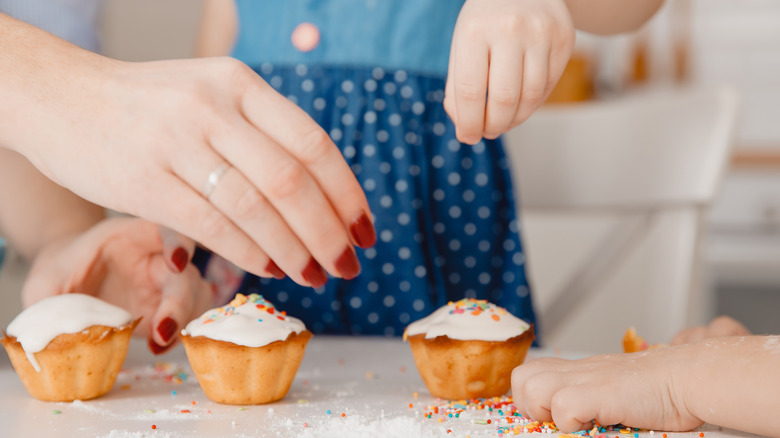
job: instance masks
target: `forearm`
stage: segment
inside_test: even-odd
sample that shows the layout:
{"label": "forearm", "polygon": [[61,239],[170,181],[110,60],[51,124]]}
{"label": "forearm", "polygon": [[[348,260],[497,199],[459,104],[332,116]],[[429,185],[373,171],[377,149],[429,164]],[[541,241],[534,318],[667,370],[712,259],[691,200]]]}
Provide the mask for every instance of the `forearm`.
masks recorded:
{"label": "forearm", "polygon": [[32,260],[44,246],[56,240],[83,232],[104,218],[105,214],[103,209],[80,198],[49,180],[39,172],[22,156],[12,151],[0,148],[0,228],[12,246],[28,260]]}
{"label": "forearm", "polygon": [[[0,146],[22,153],[37,166],[43,161],[39,157],[57,143],[59,133],[58,124],[64,124],[72,114],[76,114],[85,106],[93,104],[78,98],[87,89],[100,86],[97,76],[101,66],[107,66],[110,60],[77,47],[44,31],[0,13],[0,96]],[[49,176],[48,169],[40,169]]]}
{"label": "forearm", "polygon": [[633,31],[637,29],[650,19],[661,6],[665,0],[564,0],[571,14],[575,27],[579,30],[600,35],[608,35]]}
{"label": "forearm", "polygon": [[234,0],[205,0],[203,4],[201,15],[201,19],[195,56],[199,58],[204,57],[224,56],[228,55],[233,45],[237,35],[238,25],[236,6]]}
{"label": "forearm", "polygon": [[717,338],[694,344],[699,351],[684,365],[686,369],[682,381],[674,382],[683,386],[684,402],[688,410],[702,421],[721,426],[769,436],[780,436],[780,418],[776,415],[780,408],[780,336],[748,336],[742,337]]}

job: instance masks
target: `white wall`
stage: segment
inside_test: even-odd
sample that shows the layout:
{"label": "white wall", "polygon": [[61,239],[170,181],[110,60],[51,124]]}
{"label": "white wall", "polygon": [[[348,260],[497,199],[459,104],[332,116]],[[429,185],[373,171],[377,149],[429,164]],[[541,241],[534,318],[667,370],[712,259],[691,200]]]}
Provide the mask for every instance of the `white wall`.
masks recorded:
{"label": "white wall", "polygon": [[737,87],[743,97],[744,112],[739,137],[740,147],[780,149],[780,79],[780,2],[768,0],[693,0],[692,53],[693,80],[703,82],[727,82]]}
{"label": "white wall", "polygon": [[[745,163],[745,157],[758,157],[764,164],[734,166],[728,171],[720,194],[709,213],[705,258],[712,295],[721,302],[733,303],[718,308],[718,312],[734,311],[750,326],[760,330],[753,320],[763,318],[763,309],[775,307],[775,299],[780,300],[780,170],[780,24],[780,2],[769,0],[667,0],[663,9],[639,35],[610,38],[582,38],[581,43],[612,51],[612,67],[621,66],[613,59],[624,60],[626,51],[634,41],[645,37],[650,43],[650,79],[653,84],[670,80],[674,36],[688,37],[690,42],[689,61],[690,80],[697,84],[729,84],[741,94],[741,116],[734,152]],[[733,299],[723,300],[726,290],[735,295]],[[681,22],[688,23],[682,32],[674,25]],[[780,322],[776,322],[771,332],[780,332]],[[690,16],[681,20],[687,10]],[[741,309],[731,309],[732,304]]]}
{"label": "white wall", "polygon": [[[700,82],[728,82],[741,92],[743,110],[736,153],[750,152],[780,157],[780,2],[767,0],[693,0],[693,80]],[[730,289],[745,294],[737,302],[756,308],[748,314],[759,315],[762,308],[773,306],[758,295],[746,292],[756,288],[780,295],[780,184],[780,166],[775,165],[735,168],[727,175],[722,194],[711,211],[708,258],[712,280],[716,288],[727,284]],[[780,323],[775,323],[775,330],[780,330]]]}
{"label": "white wall", "polygon": [[141,61],[167,59],[188,58],[192,56],[199,23],[202,0],[105,0],[100,29],[101,33],[102,51],[106,56],[129,61]]}

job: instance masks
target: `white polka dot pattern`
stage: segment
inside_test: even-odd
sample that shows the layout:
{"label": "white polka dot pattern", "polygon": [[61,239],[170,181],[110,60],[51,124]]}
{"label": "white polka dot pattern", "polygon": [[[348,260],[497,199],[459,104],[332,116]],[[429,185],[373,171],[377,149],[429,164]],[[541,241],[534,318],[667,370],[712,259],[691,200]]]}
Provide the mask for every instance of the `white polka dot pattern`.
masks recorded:
{"label": "white polka dot pattern", "polygon": [[300,318],[315,333],[360,333],[392,336],[401,335],[405,326],[448,302],[465,297],[488,299],[527,321],[534,321],[524,269],[525,259],[519,238],[511,185],[500,141],[484,140],[473,146],[461,144],[455,137],[455,129],[443,108],[444,79],[416,75],[412,71],[331,67],[312,65],[277,66],[264,63],[256,69],[268,83],[307,111],[329,133],[362,186],[373,213],[378,240],[375,247],[358,251],[362,274],[349,282],[332,277],[324,287],[314,289],[298,286],[290,280],[259,279],[249,276],[244,280],[242,293],[259,293],[283,305],[289,314]]}

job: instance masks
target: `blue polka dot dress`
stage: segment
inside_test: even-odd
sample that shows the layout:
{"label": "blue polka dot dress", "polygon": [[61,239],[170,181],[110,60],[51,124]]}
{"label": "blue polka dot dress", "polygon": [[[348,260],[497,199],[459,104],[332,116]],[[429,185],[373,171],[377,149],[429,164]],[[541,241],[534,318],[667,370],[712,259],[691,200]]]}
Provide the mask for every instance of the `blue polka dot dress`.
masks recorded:
{"label": "blue polka dot dress", "polygon": [[[244,294],[259,293],[304,322],[314,333],[400,335],[406,326],[448,302],[467,297],[488,299],[529,322],[534,320],[507,161],[500,140],[484,140],[473,146],[462,144],[455,138],[455,128],[443,108],[447,50],[461,1],[420,1],[374,2],[341,0],[333,2],[292,2],[238,1],[240,22],[245,35],[239,36],[234,55],[248,64],[272,86],[303,109],[332,136],[364,190],[373,213],[378,240],[374,247],[357,252],[363,271],[352,281],[332,278],[321,288],[302,287],[287,279],[277,280],[245,275],[238,290]],[[386,16],[430,19],[425,6],[448,11],[431,45],[446,52],[436,52],[440,71],[422,65],[432,60],[423,53],[417,61],[401,55],[396,63],[391,50],[369,37],[356,42],[340,34],[351,26],[364,27],[364,20],[375,20],[375,27],[388,26]],[[269,25],[268,13],[277,13],[270,35],[291,35],[301,22],[314,23],[320,30],[319,52],[302,53],[288,41],[277,42],[274,50],[258,53],[264,37],[253,34],[250,26]],[[358,54],[372,50],[352,46],[372,43],[380,54],[377,59],[333,60],[347,51]],[[339,17],[339,24],[316,19],[322,15]],[[396,35],[401,46],[410,35]],[[333,45],[347,46],[336,51]]]}

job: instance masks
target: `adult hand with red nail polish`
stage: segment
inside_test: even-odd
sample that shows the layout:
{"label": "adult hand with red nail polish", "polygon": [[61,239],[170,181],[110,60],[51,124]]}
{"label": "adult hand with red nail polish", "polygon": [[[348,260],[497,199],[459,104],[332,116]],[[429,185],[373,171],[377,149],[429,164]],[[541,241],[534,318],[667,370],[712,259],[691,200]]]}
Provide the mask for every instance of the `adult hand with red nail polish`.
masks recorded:
{"label": "adult hand with red nail polish", "polygon": [[171,271],[177,273],[183,272],[189,262],[192,255],[195,249],[195,242],[183,235],[165,226],[159,226],[159,232],[163,245],[163,256],[166,263]]}
{"label": "adult hand with red nail polish", "polygon": [[[376,241],[367,200],[357,180],[329,135],[298,107],[276,91],[247,66],[231,57],[135,63],[115,61],[78,48],[0,13],[0,42],[24,40],[26,44],[5,44],[0,51],[0,64],[10,67],[0,83],[0,143],[26,156],[44,175],[91,202],[160,223],[195,240],[249,272],[266,277],[285,273],[300,284],[311,285],[304,275],[313,260],[317,270],[341,277],[354,274],[353,262],[341,260],[346,246],[370,246]],[[181,266],[182,253],[167,254],[175,267]]]}
{"label": "adult hand with red nail polish", "polygon": [[149,348],[155,353],[162,353],[175,343],[180,329],[190,321],[212,307],[211,286],[191,263],[187,262],[181,272],[173,272],[165,254],[162,234],[157,225],[141,219],[131,218],[113,218],[102,221],[84,233],[66,237],[52,242],[40,250],[34,261],[22,291],[23,304],[27,306],[51,295],[77,292],[89,294],[126,309],[136,317],[143,317],[134,334],[149,338]]}

